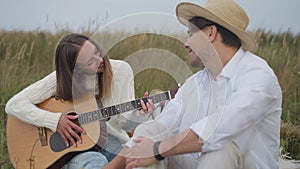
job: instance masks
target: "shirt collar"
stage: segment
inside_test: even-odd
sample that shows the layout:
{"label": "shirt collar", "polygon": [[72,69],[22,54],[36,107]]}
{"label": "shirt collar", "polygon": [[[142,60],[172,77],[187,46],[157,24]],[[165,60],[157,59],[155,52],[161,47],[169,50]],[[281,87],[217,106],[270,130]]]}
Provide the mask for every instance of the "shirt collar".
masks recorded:
{"label": "shirt collar", "polygon": [[230,60],[225,66],[222,71],[218,76],[223,76],[229,78],[229,79],[233,77],[236,72],[236,68],[241,59],[245,52],[244,50],[240,48],[234,55]]}
{"label": "shirt collar", "polygon": [[[222,76],[223,77],[225,77],[229,79],[233,78],[234,74],[235,76],[237,66],[240,60],[244,54],[245,52],[244,50],[240,48],[234,55],[230,60],[225,66],[222,71],[217,77],[217,79]],[[212,76],[208,69],[205,66],[204,70],[203,68],[202,83],[206,90],[208,88],[210,81],[212,77],[210,76]]]}

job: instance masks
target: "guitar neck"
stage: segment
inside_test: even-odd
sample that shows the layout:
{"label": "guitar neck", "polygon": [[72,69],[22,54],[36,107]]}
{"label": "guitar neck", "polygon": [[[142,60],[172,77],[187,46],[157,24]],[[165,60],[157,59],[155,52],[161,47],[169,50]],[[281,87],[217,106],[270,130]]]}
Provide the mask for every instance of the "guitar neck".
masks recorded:
{"label": "guitar neck", "polygon": [[101,109],[85,113],[79,115],[78,120],[80,124],[84,124],[99,120],[103,120],[115,115],[125,112],[142,108],[141,101],[142,99],[145,103],[149,98],[154,104],[162,101],[169,100],[171,99],[171,95],[170,91],[167,91],[165,92],[147,97],[141,98],[127,102],[120,104],[103,108]]}

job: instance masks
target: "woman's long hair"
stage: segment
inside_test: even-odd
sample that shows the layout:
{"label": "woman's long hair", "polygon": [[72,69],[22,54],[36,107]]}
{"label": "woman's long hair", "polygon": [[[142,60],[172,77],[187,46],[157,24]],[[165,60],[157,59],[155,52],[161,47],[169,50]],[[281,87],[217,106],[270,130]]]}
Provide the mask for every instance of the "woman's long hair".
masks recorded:
{"label": "woman's long hair", "polygon": [[103,57],[105,64],[105,68],[103,73],[98,73],[98,93],[95,97],[100,100],[104,97],[111,95],[113,73],[109,59],[109,58],[103,51],[95,41],[83,35],[77,34],[70,34],[63,37],[57,46],[55,54],[55,61],[57,82],[56,89],[56,97],[63,100],[70,101],[76,98],[80,97],[86,92],[85,81],[83,73],[74,73],[75,69],[76,61],[80,50],[83,45],[87,40],[93,43]]}

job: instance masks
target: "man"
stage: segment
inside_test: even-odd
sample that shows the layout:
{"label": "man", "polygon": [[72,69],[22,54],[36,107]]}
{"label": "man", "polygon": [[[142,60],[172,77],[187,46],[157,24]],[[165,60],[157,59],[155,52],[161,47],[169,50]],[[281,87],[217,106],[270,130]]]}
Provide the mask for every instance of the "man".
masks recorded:
{"label": "man", "polygon": [[223,168],[230,169],[240,168],[251,169],[271,169],[278,168],[281,107],[282,98],[281,91],[277,78],[266,62],[251,52],[258,48],[254,38],[245,31],[249,21],[247,15],[241,7],[231,0],[209,0],[202,6],[190,3],[181,3],[177,6],[176,13],[180,22],[188,27],[190,36],[185,45],[189,52],[191,65],[198,67],[206,66],[203,70],[196,73],[185,82],[172,101],[170,101],[161,114],[153,121],[141,125],[136,129],[132,140],[126,144],[131,148],[123,150],[123,155],[127,156],[126,169],[145,166],[146,168],[205,169]]}

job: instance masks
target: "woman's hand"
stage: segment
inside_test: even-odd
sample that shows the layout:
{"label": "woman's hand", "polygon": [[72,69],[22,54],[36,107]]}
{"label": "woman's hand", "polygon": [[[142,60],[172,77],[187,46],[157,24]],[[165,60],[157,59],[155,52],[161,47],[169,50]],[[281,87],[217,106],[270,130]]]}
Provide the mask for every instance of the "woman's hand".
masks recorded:
{"label": "woman's hand", "polygon": [[74,139],[74,138],[81,143],[82,143],[82,141],[81,137],[76,133],[79,132],[83,134],[86,134],[85,130],[72,121],[78,118],[78,115],[74,116],[75,115],[70,115],[62,114],[59,120],[57,127],[57,134],[58,132],[64,141],[67,147],[69,147],[69,140],[75,148],[77,145]]}
{"label": "woman's hand", "polygon": [[[142,107],[143,108],[139,110],[141,111],[139,111],[141,115],[144,115],[148,113],[152,114],[154,112],[155,108],[155,107],[153,103],[149,98],[146,103],[141,99],[140,102]],[[149,95],[148,91],[147,91],[144,93],[144,97],[148,97]]]}

